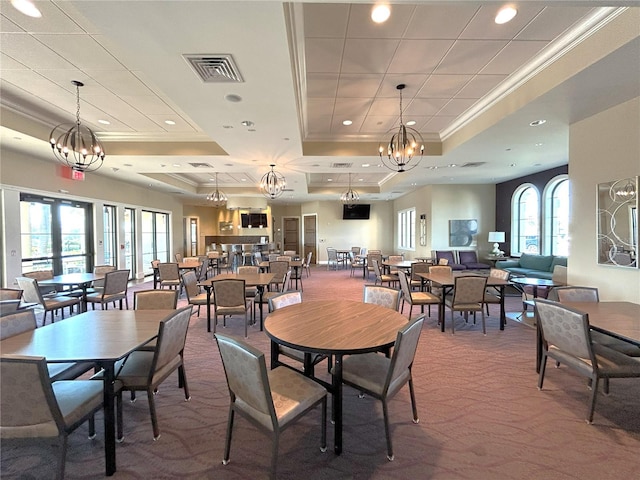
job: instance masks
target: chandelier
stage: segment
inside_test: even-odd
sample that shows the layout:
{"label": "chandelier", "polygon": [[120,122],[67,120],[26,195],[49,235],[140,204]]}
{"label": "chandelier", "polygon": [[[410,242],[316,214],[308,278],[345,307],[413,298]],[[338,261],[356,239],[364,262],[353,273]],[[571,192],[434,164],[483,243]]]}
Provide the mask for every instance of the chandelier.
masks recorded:
{"label": "chandelier", "polygon": [[[414,129],[403,124],[402,111],[402,90],[407,86],[404,84],[400,84],[396,87],[400,93],[400,125],[396,128],[391,129],[386,132],[386,135],[392,134],[388,141],[381,141],[379,147],[379,154],[383,164],[390,169],[399,172],[404,172],[412,169],[416,167],[421,159],[424,151],[424,142],[419,132]],[[413,157],[418,153],[420,157]],[[386,148],[386,156],[384,153]]]}
{"label": "chandelier", "polygon": [[218,189],[218,174],[216,171],[215,176],[215,191],[214,191],[207,195],[206,200],[211,203],[212,206],[217,207],[222,207],[226,206],[227,198],[226,194]]}
{"label": "chandelier", "polygon": [[76,86],[76,101],[77,99],[76,122],[73,124],[67,123],[56,126],[51,132],[49,137],[52,150],[55,156],[60,162],[76,171],[85,172],[95,171],[101,167],[106,154],[101,143],[97,138],[94,132],[88,127],[81,124],[80,115],[80,106],[79,87],[84,86],[82,82],[74,80],[71,83]]}
{"label": "chandelier", "polygon": [[271,170],[262,177],[260,184],[260,188],[263,194],[270,199],[274,199],[281,196],[286,186],[286,181],[284,176],[278,172],[274,171],[275,164],[270,164]]}
{"label": "chandelier", "polygon": [[342,203],[348,206],[355,204],[359,201],[359,196],[358,192],[352,189],[351,184],[351,173],[349,173],[349,185],[348,190],[341,195],[340,199]]}

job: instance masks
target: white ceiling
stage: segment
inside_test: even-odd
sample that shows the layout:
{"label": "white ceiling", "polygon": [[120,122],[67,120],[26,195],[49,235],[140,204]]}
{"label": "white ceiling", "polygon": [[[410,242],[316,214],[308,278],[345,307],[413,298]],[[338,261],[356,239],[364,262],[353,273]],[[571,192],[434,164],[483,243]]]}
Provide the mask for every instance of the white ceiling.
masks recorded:
{"label": "white ceiling", "polygon": [[[229,196],[257,196],[259,180],[273,162],[286,177],[289,190],[277,202],[298,202],[336,197],[345,190],[351,172],[353,186],[366,201],[393,199],[418,186],[439,183],[495,183],[568,163],[568,124],[640,94],[640,20],[635,39],[608,55],[579,48],[595,32],[605,32],[619,16],[639,13],[614,7],[640,2],[559,1],[518,1],[518,15],[508,24],[498,25],[492,20],[502,3],[493,1],[392,1],[390,20],[379,26],[370,21],[371,5],[363,2],[185,1],[36,1],[43,17],[35,20],[14,10],[8,0],[0,0],[0,91],[2,148],[28,150],[31,155],[54,160],[46,138],[53,125],[73,119],[76,108],[74,80],[81,80],[81,117],[104,141],[107,155],[103,168],[89,175],[106,175],[180,195],[185,203],[204,204],[219,171],[218,184]],[[401,175],[382,167],[376,146],[399,121],[399,99],[396,84],[407,84],[403,94],[403,121],[413,120],[427,143],[427,153],[417,168]],[[240,83],[203,83],[183,56],[192,54],[231,54],[244,81]],[[547,81],[534,92],[529,86],[550,73],[561,61],[572,67],[559,72],[562,81]],[[546,119],[543,126],[530,127],[530,121]],[[240,103],[224,99],[229,94],[241,97]]]}

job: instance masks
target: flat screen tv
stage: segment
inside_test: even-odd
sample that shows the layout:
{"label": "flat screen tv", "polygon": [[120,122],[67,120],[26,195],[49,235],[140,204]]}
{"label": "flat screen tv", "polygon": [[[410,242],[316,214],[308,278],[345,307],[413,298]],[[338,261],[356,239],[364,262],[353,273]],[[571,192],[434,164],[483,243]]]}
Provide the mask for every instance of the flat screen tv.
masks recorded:
{"label": "flat screen tv", "polygon": [[343,220],[365,220],[370,218],[370,204],[355,204],[353,205],[343,205]]}
{"label": "flat screen tv", "polygon": [[241,222],[242,228],[267,228],[267,215],[263,213],[241,213]]}

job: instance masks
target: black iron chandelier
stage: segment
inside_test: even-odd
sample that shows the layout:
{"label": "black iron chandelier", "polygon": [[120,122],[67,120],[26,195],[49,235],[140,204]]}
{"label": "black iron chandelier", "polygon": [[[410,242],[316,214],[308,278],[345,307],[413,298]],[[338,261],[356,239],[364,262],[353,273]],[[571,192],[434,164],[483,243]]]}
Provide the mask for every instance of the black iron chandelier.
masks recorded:
{"label": "black iron chandelier", "polygon": [[342,203],[348,206],[355,204],[359,201],[359,196],[358,192],[352,189],[351,182],[351,173],[349,173],[349,179],[348,190],[341,195],[340,199]]}
{"label": "black iron chandelier", "polygon": [[215,191],[214,191],[207,195],[206,200],[211,203],[212,206],[217,207],[224,207],[226,204],[228,198],[225,193],[218,189],[218,174],[216,171],[215,176]]}
{"label": "black iron chandelier", "polygon": [[52,150],[56,158],[63,164],[70,167],[74,170],[82,172],[88,172],[98,170],[102,165],[106,154],[102,144],[90,128],[81,124],[80,115],[80,106],[79,87],[84,86],[82,82],[74,80],[71,82],[76,88],[76,97],[77,103],[76,116],[76,122],[72,124],[68,123],[57,125],[51,132],[49,137]]}
{"label": "black iron chandelier", "polygon": [[420,133],[416,130],[410,127],[405,126],[403,122],[402,97],[402,90],[407,86],[404,84],[400,84],[395,87],[399,90],[400,96],[400,125],[386,132],[386,135],[391,134],[390,140],[381,141],[379,145],[379,155],[384,165],[391,170],[399,172],[404,172],[415,168],[419,163],[422,158],[424,150],[424,142]]}
{"label": "black iron chandelier", "polygon": [[275,164],[270,164],[271,170],[262,177],[260,184],[260,188],[263,194],[270,199],[274,199],[281,196],[286,186],[286,181],[284,176],[278,172],[274,171]]}

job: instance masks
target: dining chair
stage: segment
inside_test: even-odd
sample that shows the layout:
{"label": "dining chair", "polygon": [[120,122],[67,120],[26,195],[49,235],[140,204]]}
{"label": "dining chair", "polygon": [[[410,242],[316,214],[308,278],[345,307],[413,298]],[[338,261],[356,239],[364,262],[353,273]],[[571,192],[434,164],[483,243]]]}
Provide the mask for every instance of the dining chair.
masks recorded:
{"label": "dining chair", "polygon": [[54,382],[50,379],[45,357],[10,356],[0,358],[0,437],[4,446],[14,442],[17,444],[46,442],[57,446],[58,452],[58,460],[55,470],[55,477],[60,480],[64,478],[66,454],[68,443],[68,435],[85,422],[89,420],[89,434],[92,439],[95,435],[94,415],[103,405],[103,383],[87,380],[64,380]]}
{"label": "dining chair", "polygon": [[198,280],[194,271],[189,270],[182,274],[182,282],[186,295],[188,304],[198,307],[197,316],[199,316],[201,306],[207,306],[207,293],[201,289],[201,288],[198,284]]}
{"label": "dining chair", "polygon": [[365,259],[361,256],[355,256],[360,254],[354,254],[352,251],[350,254],[350,277],[353,277],[355,272],[362,269],[363,268]]}
{"label": "dining chair", "polygon": [[[402,262],[405,258],[401,255],[390,255],[387,259],[388,262]],[[397,274],[399,268],[395,267],[389,267],[389,272],[392,274]]]}
{"label": "dining chair", "polygon": [[367,264],[367,278],[369,278],[369,276],[373,271],[375,275],[375,268],[372,261],[376,260],[379,264],[383,261],[381,253],[372,253],[372,251],[369,251],[366,258]]}
{"label": "dining chair", "polygon": [[[7,338],[26,332],[35,330],[37,326],[34,310],[28,309],[19,311],[0,317],[0,340]],[[72,380],[87,372],[95,367],[94,362],[67,362],[65,363],[47,363],[47,369],[51,381],[66,380]]]}
{"label": "dining chair", "polygon": [[485,316],[483,303],[486,289],[487,278],[482,276],[472,275],[455,277],[453,293],[450,298],[445,299],[445,303],[451,311],[451,330],[453,335],[455,332],[455,321],[454,312],[465,312],[465,321],[469,312],[474,312],[474,324],[475,322],[475,312],[481,312],[483,334],[486,334]]}
{"label": "dining chair", "polygon": [[245,281],[238,279],[225,279],[212,282],[215,303],[214,308],[214,318],[213,333],[215,334],[218,321],[218,316],[222,316],[223,320],[223,327],[226,327],[226,317],[232,315],[240,315],[244,314],[245,318],[244,324],[245,338],[248,336],[248,325],[253,316],[253,310],[254,300],[251,298],[246,298],[245,289]]}
{"label": "dining chair", "polygon": [[422,279],[417,273],[422,273],[424,274],[429,273],[429,269],[430,265],[425,262],[415,262],[411,264],[410,279],[410,286],[412,290],[418,289],[423,291],[426,284],[426,280]]}
{"label": "dining chair", "polygon": [[331,269],[332,267],[337,270],[338,266],[338,257],[337,250],[334,248],[327,248],[327,269]]}
{"label": "dining chair", "polygon": [[604,378],[604,393],[609,394],[608,381],[612,378],[623,378],[640,377],[640,362],[633,358],[592,341],[590,328],[587,314],[558,303],[543,299],[537,299],[534,306],[542,338],[543,349],[540,364],[538,384],[538,389],[542,391],[545,374],[547,358],[551,358],[574,369],[577,373],[590,379],[591,387],[591,397],[589,401],[586,422],[592,424],[598,390],[599,379]]}
{"label": "dining chair", "polygon": [[[485,292],[484,301],[487,315],[490,315],[489,308],[489,304],[501,304],[501,298],[499,288],[488,286]],[[489,277],[508,281],[512,272],[496,268],[491,268],[489,272]]]}
{"label": "dining chair", "polygon": [[278,290],[280,290],[280,283],[284,277],[285,273],[290,270],[289,263],[288,261],[269,261],[269,272],[275,275],[269,287],[274,287]]}
{"label": "dining chair", "polygon": [[[52,269],[47,269],[45,270],[37,270],[29,272],[24,272],[21,276],[34,279],[38,281],[49,280],[53,279],[54,273]],[[39,285],[39,289],[44,297],[55,296],[62,292],[57,292],[57,286],[53,285]]]}
{"label": "dining chair", "polygon": [[302,270],[306,271],[307,277],[307,278],[310,277],[310,268],[313,251],[309,251],[306,259],[303,263],[302,268],[300,272],[300,279],[301,281],[301,276]]}
{"label": "dining chair", "polygon": [[288,255],[279,255],[276,257],[276,261],[284,261],[288,262],[292,261],[292,256]]}
{"label": "dining chair", "polygon": [[178,292],[174,290],[144,290],[134,291],[133,297],[135,310],[174,310],[177,308]]}
{"label": "dining chair", "polygon": [[326,452],[326,414],[327,392],[324,387],[292,369],[279,367],[267,371],[264,353],[239,339],[217,333],[215,336],[226,376],[230,397],[230,402],[223,464],[227,465],[230,460],[230,450],[235,416],[236,412],[249,420],[254,425],[272,437],[270,479],[276,479],[278,449],[281,432],[318,405],[321,405],[321,451]]}
{"label": "dining chair", "polygon": [[[112,265],[98,265],[93,268],[93,273],[97,275],[104,275],[107,273],[115,271],[116,267]],[[104,278],[102,279],[94,280],[91,287],[86,291],[89,293],[93,293],[101,291],[104,287],[104,282],[105,282]]]}
{"label": "dining chair", "polygon": [[[555,287],[553,291],[560,303],[573,302],[599,302],[599,296],[598,289],[594,287],[576,286]],[[640,357],[640,347],[624,340],[615,337],[604,332],[593,330],[591,332],[591,338],[593,342],[603,345],[629,356]]]}
{"label": "dining chair", "polygon": [[402,294],[401,290],[382,285],[375,285],[365,284],[363,287],[363,302],[367,303],[380,305],[391,309],[397,311],[399,310],[400,300]]}
{"label": "dining chair", "polygon": [[0,288],[0,301],[9,300],[20,300],[22,297],[22,290],[20,289]]}
{"label": "dining chair", "polygon": [[[289,283],[291,275],[291,270],[287,270],[280,285],[280,289],[275,291],[264,291],[261,297],[255,297],[254,302],[257,304],[267,304],[270,312],[272,311],[270,301],[270,299],[279,296],[283,293],[287,292],[289,288]],[[255,317],[255,310],[254,312],[254,319]]]}
{"label": "dining chair", "polygon": [[183,262],[184,258],[182,253],[175,253],[174,256],[176,262],[178,263]]}
{"label": "dining chair", "polygon": [[412,312],[414,305],[419,305],[421,309],[421,313],[424,313],[424,306],[428,305],[428,314],[431,315],[431,305],[440,305],[441,301],[440,297],[429,292],[421,291],[414,291],[410,288],[408,275],[403,271],[398,272],[398,276],[400,283],[400,289],[402,293],[402,304],[399,310],[402,314],[405,302],[410,305],[409,320],[411,320]]}
{"label": "dining chair", "polygon": [[160,263],[158,266],[159,277],[160,281],[160,288],[168,287],[170,289],[181,289],[181,282],[179,270],[178,263]]}
{"label": "dining chair", "polygon": [[343,383],[370,395],[382,402],[383,414],[387,447],[387,459],[393,462],[394,458],[389,422],[388,401],[408,382],[414,423],[419,422],[411,370],[418,344],[425,316],[421,315],[398,331],[391,358],[373,353],[351,355],[344,358],[342,367]]}
{"label": "dining chair", "polygon": [[[174,371],[178,371],[179,386],[184,390],[185,401],[189,401],[190,397],[184,364],[184,350],[189,322],[192,311],[192,305],[179,309],[160,321],[157,336],[156,347],[153,351],[135,350],[122,360],[116,363],[115,368],[120,386],[117,397],[118,422],[117,429],[117,437],[120,442],[123,438],[123,416],[122,391],[146,391],[148,400],[153,432],[154,441],[160,437],[155,404],[155,394],[158,388]],[[102,372],[91,378],[102,380]]]}
{"label": "dining chair", "polygon": [[11,314],[17,312],[21,304],[21,300],[0,300],[0,317]]}
{"label": "dining chair", "polygon": [[54,313],[59,310],[64,320],[64,308],[69,306],[70,312],[74,306],[79,306],[81,302],[80,298],[64,296],[44,297],[40,290],[36,279],[25,277],[17,277],[16,280],[19,286],[23,291],[23,297],[26,302],[42,307],[44,310],[43,320],[42,324],[46,324],[46,316],[50,311],[51,323],[54,323]]}
{"label": "dining chair", "polygon": [[389,284],[394,284],[398,282],[399,278],[398,274],[383,274],[381,271],[380,265],[377,259],[372,259],[372,263],[374,268],[374,272],[376,277],[375,284],[385,284],[385,283]]}
{"label": "dining chair", "polygon": [[[451,266],[445,265],[430,265],[427,271],[431,274],[438,275],[445,275],[449,276],[452,275],[453,270]],[[434,287],[431,282],[427,282],[427,290],[433,294],[442,297],[442,287]]]}
{"label": "dining chair", "polygon": [[130,270],[116,270],[105,274],[104,281],[104,287],[100,290],[94,293],[90,293],[86,297],[87,304],[91,304],[93,310],[96,304],[100,304],[102,309],[108,309],[108,305],[112,302],[115,308],[116,302],[119,302],[119,309],[122,310],[124,300],[127,310],[129,308],[128,301],[128,285]]}
{"label": "dining chair", "polygon": [[297,254],[298,253],[294,250],[284,250],[283,253],[283,255],[288,256],[292,258],[294,258]]}
{"label": "dining chair", "polygon": [[151,261],[151,265],[153,272],[153,288],[156,289],[160,281],[159,274],[159,269],[158,267],[161,262],[157,259],[155,259]]}
{"label": "dining chair", "polygon": [[[256,275],[260,273],[258,266],[239,266],[237,270],[237,274],[243,274]],[[257,295],[257,286],[246,286],[245,293],[248,298],[255,298]]]}

